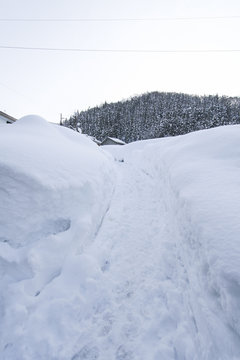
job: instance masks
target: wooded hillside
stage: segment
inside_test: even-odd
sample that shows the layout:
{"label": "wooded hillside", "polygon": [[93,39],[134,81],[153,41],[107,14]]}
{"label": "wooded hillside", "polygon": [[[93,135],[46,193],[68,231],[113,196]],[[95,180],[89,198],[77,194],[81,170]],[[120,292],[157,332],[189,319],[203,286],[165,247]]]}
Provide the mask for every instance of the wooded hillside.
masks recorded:
{"label": "wooded hillside", "polygon": [[103,105],[88,109],[87,111],[77,112],[68,119],[64,121],[63,125],[69,127],[80,128],[82,132],[102,140],[107,136],[116,137],[126,142],[130,142],[145,139],[179,135],[202,129],[206,129],[223,125],[240,123],[240,98],[234,98],[222,96],[196,96],[177,93],[152,92],[114,103],[104,103]]}

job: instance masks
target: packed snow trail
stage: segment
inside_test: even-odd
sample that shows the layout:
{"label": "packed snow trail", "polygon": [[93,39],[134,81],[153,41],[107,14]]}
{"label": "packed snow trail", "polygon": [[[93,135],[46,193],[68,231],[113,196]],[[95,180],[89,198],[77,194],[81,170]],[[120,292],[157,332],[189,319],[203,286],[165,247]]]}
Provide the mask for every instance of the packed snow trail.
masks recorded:
{"label": "packed snow trail", "polygon": [[87,251],[96,258],[100,258],[103,275],[100,286],[106,294],[105,301],[96,299],[95,310],[82,324],[82,334],[79,338],[81,346],[71,360],[93,359],[138,360],[217,360],[240,359],[239,338],[223,319],[217,319],[220,312],[216,311],[217,301],[210,299],[203,293],[199,300],[196,295],[205,289],[199,284],[190,284],[191,269],[186,259],[191,253],[186,254],[177,217],[178,205],[168,181],[168,174],[158,174],[155,165],[135,161],[123,162],[120,148],[118,150],[118,179],[114,195],[109,209],[93,244]]}
{"label": "packed snow trail", "polygon": [[104,304],[96,304],[97,312],[82,325],[82,332],[87,342],[72,359],[114,359],[118,360],[129,359],[195,359],[194,346],[195,327],[185,307],[182,293],[187,284],[179,262],[177,258],[175,239],[172,235],[172,227],[164,199],[164,190],[163,183],[156,178],[131,164],[119,163],[119,178],[111,205],[91,250],[101,254],[102,261],[103,281],[109,290],[109,297]]}

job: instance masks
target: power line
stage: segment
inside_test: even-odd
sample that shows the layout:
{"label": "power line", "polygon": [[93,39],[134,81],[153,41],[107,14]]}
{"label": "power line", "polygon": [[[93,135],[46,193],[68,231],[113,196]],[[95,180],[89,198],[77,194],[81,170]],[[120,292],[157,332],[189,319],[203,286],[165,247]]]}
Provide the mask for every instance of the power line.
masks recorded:
{"label": "power line", "polygon": [[29,102],[34,105],[35,101],[31,98],[25,95],[13,88],[8,86],[9,85],[3,84],[5,83],[0,82],[0,86],[4,87],[5,88],[14,93],[23,98]]}
{"label": "power line", "polygon": [[92,52],[115,53],[223,53],[240,52],[240,49],[194,49],[196,50],[188,49],[169,49],[171,50],[163,49],[108,49],[95,49],[73,48],[62,48],[40,47],[36,47],[14,46],[6,46],[0,45],[0,49],[26,50],[37,51],[48,51],[55,52],[53,51],[70,52]]}
{"label": "power line", "polygon": [[196,20],[216,20],[235,19],[239,19],[240,15],[235,15],[229,16],[210,16],[176,17],[167,17],[145,18],[77,18],[73,19],[69,18],[61,18],[57,19],[51,18],[47,19],[41,18],[0,18],[0,22],[131,22],[133,21],[138,22],[159,21],[180,21],[191,20],[189,21]]}

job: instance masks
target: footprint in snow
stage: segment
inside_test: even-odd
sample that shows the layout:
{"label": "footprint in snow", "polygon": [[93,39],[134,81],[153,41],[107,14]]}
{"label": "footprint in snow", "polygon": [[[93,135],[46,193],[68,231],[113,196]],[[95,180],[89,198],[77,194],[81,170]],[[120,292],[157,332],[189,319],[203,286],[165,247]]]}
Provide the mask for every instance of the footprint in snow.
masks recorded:
{"label": "footprint in snow", "polygon": [[133,358],[133,353],[131,351],[127,351],[123,345],[120,345],[117,350],[116,353],[115,359],[118,360],[132,360]]}
{"label": "footprint in snow", "polygon": [[82,349],[71,358],[71,360],[94,360],[98,359],[99,355],[99,351],[97,347],[96,346],[90,347],[86,345],[82,348]]}
{"label": "footprint in snow", "polygon": [[102,266],[101,268],[102,272],[108,271],[110,266],[110,263],[107,259]]}

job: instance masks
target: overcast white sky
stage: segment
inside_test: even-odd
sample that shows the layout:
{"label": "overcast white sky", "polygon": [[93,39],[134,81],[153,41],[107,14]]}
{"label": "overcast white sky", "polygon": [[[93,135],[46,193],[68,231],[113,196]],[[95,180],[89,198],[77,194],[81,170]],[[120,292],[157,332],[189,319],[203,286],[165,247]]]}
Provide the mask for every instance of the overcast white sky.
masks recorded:
{"label": "overcast white sky", "polygon": [[[140,53],[51,52],[7,49],[0,49],[0,110],[18,118],[27,114],[38,114],[50,121],[58,122],[60,113],[67,117],[77,110],[82,110],[105,102],[116,101],[141,93],[155,91],[164,91],[183,92],[193,94],[216,94],[234,96],[240,96],[240,52],[220,53]],[[14,22],[0,21],[0,46],[17,46],[63,48],[112,49],[190,50],[207,49],[240,49],[240,18],[227,19],[173,20],[134,22]],[[240,0],[62,0],[0,0],[0,19],[19,18],[66,19],[87,18],[133,18],[235,16],[240,15]]]}

